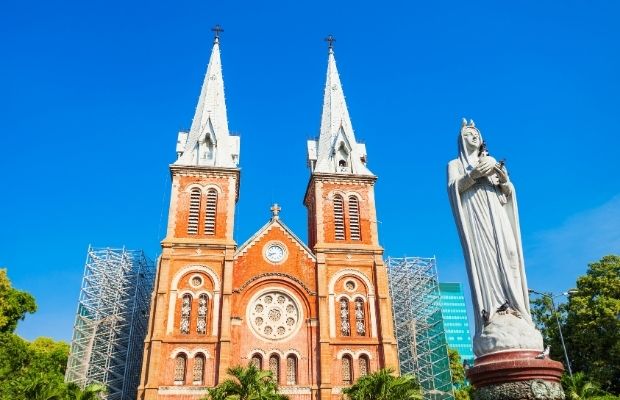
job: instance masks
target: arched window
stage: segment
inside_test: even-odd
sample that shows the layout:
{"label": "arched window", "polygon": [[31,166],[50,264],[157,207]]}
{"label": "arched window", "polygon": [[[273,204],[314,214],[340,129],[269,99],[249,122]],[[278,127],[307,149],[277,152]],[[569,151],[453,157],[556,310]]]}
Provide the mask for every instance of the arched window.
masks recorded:
{"label": "arched window", "polygon": [[270,356],[269,361],[269,369],[272,373],[274,381],[277,383],[281,382],[280,381],[280,362],[279,357],[274,354]]}
{"label": "arched window", "polygon": [[349,232],[351,240],[361,240],[360,229],[359,203],[359,202],[356,196],[350,196],[348,205],[349,217]]}
{"label": "arched window", "polygon": [[367,356],[365,355],[361,355],[358,361],[359,363],[359,376],[361,377],[367,375],[369,372],[369,360]]}
{"label": "arched window", "polygon": [[184,383],[185,381],[186,367],[187,359],[185,354],[181,353],[176,356],[175,361],[174,378],[174,382],[178,384],[180,383]]}
{"label": "arched window", "polygon": [[289,355],[287,358],[287,366],[286,364],[287,370],[287,385],[296,385],[297,383],[297,359],[295,355]]}
{"label": "arched window", "polygon": [[262,368],[262,357],[260,354],[256,353],[252,356],[251,360],[251,364],[255,366],[257,369],[261,370]]}
{"label": "arched window", "polygon": [[197,323],[196,327],[197,333],[202,334],[206,334],[207,326],[207,317],[208,303],[208,299],[207,295],[203,293],[199,296],[198,309]]}
{"label": "arched window", "polygon": [[199,220],[201,197],[201,190],[197,188],[193,188],[190,193],[190,199],[188,219],[187,229],[187,233],[191,235],[199,234],[198,233]]}
{"label": "arched window", "polygon": [[205,360],[205,356],[203,354],[199,354],[194,358],[193,375],[193,383],[197,383],[202,384],[204,375]]}
{"label": "arched window", "polygon": [[342,196],[338,194],[335,194],[333,200],[334,218],[335,240],[344,240],[345,238],[344,203]]}
{"label": "arched window", "polygon": [[353,380],[352,358],[348,355],[346,355],[342,357],[341,363],[341,367],[342,383],[345,385],[351,385]]}
{"label": "arched window", "polygon": [[216,232],[216,224],[217,202],[218,195],[216,189],[211,188],[207,192],[206,198],[205,215],[205,220],[204,233],[208,235],[214,235]]}
{"label": "arched window", "polygon": [[190,319],[192,303],[192,296],[188,294],[184,294],[182,300],[181,312],[180,329],[181,333],[185,334],[189,334],[190,330]]}
{"label": "arched window", "polygon": [[356,331],[357,335],[361,336],[365,336],[366,334],[365,312],[364,311],[364,300],[358,297],[355,301],[355,317]]}
{"label": "arched window", "polygon": [[344,297],[340,301],[340,316],[341,336],[350,336],[351,330],[349,319],[349,302]]}

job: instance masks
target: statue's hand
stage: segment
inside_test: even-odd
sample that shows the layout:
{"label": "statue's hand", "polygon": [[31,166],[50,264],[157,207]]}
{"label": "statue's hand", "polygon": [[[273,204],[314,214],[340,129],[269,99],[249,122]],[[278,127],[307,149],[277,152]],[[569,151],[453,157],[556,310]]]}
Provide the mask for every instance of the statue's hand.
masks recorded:
{"label": "statue's hand", "polygon": [[494,171],[497,175],[499,180],[500,185],[508,182],[508,175],[506,171],[503,167],[498,164],[497,163],[494,167]]}
{"label": "statue's hand", "polygon": [[494,171],[494,167],[496,163],[492,157],[482,157],[479,162],[479,164],[471,171],[470,175],[473,179],[477,179],[481,177],[491,175]]}

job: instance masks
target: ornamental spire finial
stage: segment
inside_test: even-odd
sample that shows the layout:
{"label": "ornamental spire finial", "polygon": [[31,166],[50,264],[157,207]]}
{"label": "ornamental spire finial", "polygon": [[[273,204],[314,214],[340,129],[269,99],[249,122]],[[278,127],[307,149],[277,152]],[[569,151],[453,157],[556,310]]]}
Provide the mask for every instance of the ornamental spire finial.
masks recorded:
{"label": "ornamental spire finial", "polygon": [[333,44],[336,40],[334,36],[330,34],[324,39],[327,43],[328,41],[328,48],[330,53],[334,52],[333,51]]}
{"label": "ornamental spire finial", "polygon": [[214,43],[219,43],[219,39],[221,31],[222,32],[224,32],[223,28],[218,24],[217,24],[210,30],[214,32]]}

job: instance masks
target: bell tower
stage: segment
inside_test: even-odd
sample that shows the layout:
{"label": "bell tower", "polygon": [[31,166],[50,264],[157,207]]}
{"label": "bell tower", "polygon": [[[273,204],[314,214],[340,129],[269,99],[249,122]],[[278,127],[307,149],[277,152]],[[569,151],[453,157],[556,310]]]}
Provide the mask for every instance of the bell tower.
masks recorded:
{"label": "bell tower", "polygon": [[172,184],[167,233],[162,245],[146,340],[140,386],[138,392],[138,399],[154,399],[169,395],[191,396],[197,387],[208,387],[216,385],[230,365],[231,344],[230,325],[233,261],[236,244],[233,239],[235,210],[239,189],[239,137],[229,135],[220,53],[219,35],[222,29],[216,25],[212,51],[193,120],[189,132],[179,132],[176,150],[178,159],[170,166]]}
{"label": "bell tower", "polygon": [[311,173],[304,200],[308,211],[309,247],[316,253],[319,306],[320,345],[320,399],[327,399],[369,371],[384,368],[399,370],[386,268],[383,262],[383,249],[379,244],[374,193],[374,187],[377,177],[368,169],[365,145],[356,141],[337,68],[333,48],[334,37],[329,36],[328,62],[319,139],[307,141],[308,163]]}

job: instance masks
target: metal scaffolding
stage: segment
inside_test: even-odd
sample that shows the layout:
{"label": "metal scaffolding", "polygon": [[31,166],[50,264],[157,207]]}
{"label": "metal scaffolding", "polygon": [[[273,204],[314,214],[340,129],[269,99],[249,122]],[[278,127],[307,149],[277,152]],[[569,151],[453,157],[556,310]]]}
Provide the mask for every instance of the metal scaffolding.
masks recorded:
{"label": "metal scaffolding", "polygon": [[422,258],[414,257],[394,258],[388,257],[386,264],[387,265],[395,328],[401,373],[413,373],[421,384],[425,400],[454,400],[449,364],[448,351],[441,310],[435,258]]}
{"label": "metal scaffolding", "polygon": [[91,383],[98,382],[107,386],[107,392],[104,398],[108,400],[134,400],[136,396],[143,350],[143,343],[147,330],[149,307],[155,272],[153,262],[146,258],[142,250],[112,249],[108,248],[96,249],[89,246],[84,272],[65,380],[83,387]]}

